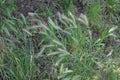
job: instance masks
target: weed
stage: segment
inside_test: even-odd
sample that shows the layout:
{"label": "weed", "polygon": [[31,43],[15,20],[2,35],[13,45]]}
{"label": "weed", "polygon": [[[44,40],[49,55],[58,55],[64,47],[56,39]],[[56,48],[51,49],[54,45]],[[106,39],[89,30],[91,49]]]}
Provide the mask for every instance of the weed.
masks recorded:
{"label": "weed", "polygon": [[[0,17],[1,21],[0,26],[0,79],[3,80],[41,80],[45,79],[52,80],[105,80],[120,80],[119,59],[119,49],[120,45],[119,36],[119,18],[118,20],[119,13],[119,9],[118,0],[107,0],[101,5],[101,1],[93,0],[89,1],[85,0],[80,0],[76,1],[70,0],[63,1],[59,0],[51,2],[46,3],[42,2],[38,8],[38,13],[29,13],[26,17],[22,14],[15,16],[12,14],[15,9],[15,5],[12,0],[4,1],[6,0],[0,0]],[[83,9],[84,13],[81,13],[80,16],[76,16],[74,12],[75,5],[73,4],[80,1],[83,5]],[[63,14],[59,13],[55,18],[53,13],[56,6],[63,10]],[[46,24],[44,24],[43,20],[40,20],[41,15],[48,18]],[[39,14],[43,7],[41,5],[46,5],[45,10]],[[111,23],[114,19],[116,23]],[[55,4],[50,6],[50,3]]]}

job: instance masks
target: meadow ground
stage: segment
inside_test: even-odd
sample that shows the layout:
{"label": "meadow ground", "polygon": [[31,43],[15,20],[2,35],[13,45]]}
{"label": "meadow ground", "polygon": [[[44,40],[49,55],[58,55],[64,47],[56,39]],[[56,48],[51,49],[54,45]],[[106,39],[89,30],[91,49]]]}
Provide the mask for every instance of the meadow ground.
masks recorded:
{"label": "meadow ground", "polygon": [[0,80],[120,80],[120,0],[0,0]]}

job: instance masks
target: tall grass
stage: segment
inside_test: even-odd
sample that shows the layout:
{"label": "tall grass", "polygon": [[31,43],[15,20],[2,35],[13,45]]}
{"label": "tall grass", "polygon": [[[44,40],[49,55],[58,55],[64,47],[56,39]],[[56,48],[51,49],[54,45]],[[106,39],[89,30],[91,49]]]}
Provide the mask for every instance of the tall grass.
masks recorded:
{"label": "tall grass", "polygon": [[[104,16],[103,14],[104,10],[100,10],[102,9],[100,2],[96,2],[89,5],[90,9],[85,8],[86,10],[85,14],[81,14],[79,17],[74,15],[70,12],[66,15],[58,13],[58,19],[54,19],[48,18],[48,24],[44,24],[41,20],[34,18],[34,15],[33,16],[30,20],[23,15],[21,14],[22,15],[16,17],[12,15],[11,8],[9,8],[0,14],[1,18],[0,29],[1,29],[0,34],[0,79],[3,80],[42,80],[46,79],[51,80],[119,80],[120,78],[119,57],[119,34],[115,31],[119,30],[118,23],[115,26],[110,23],[104,23],[102,20]],[[69,11],[69,10],[65,4],[66,4],[70,6],[69,1],[70,0],[66,1],[64,5],[62,2],[63,7],[67,10]],[[33,21],[39,25],[30,25],[30,21]],[[4,9],[5,4],[1,2],[2,9]],[[109,11],[114,15],[114,11]],[[9,11],[7,15],[5,11]],[[35,15],[38,16],[36,13]],[[107,4],[109,3],[108,1]]]}

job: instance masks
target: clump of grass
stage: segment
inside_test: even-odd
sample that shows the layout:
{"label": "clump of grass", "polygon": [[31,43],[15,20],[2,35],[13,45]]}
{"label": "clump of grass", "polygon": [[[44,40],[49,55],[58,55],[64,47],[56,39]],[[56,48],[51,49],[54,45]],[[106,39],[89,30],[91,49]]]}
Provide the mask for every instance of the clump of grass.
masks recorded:
{"label": "clump of grass", "polygon": [[74,7],[73,9],[74,5],[73,7],[73,1],[71,0],[62,1],[58,0],[58,4],[59,4],[61,8],[62,6],[62,8],[65,12],[69,11],[73,11]]}
{"label": "clump of grass", "polygon": [[[115,27],[110,23],[104,24],[102,20],[103,16],[102,15],[101,5],[100,3],[96,1],[95,3],[91,3],[90,5],[90,9],[85,9],[90,13],[82,14],[78,17],[69,12],[67,16],[63,14],[58,14],[58,19],[54,19],[48,18],[48,24],[43,24],[40,19],[32,18],[31,17],[31,21],[33,21],[38,24],[36,25],[30,25],[29,22],[26,17],[22,15],[20,16],[15,17],[11,15],[11,11],[7,10],[9,12],[9,16],[8,17],[4,16],[2,16],[3,19],[1,25],[4,25],[4,27],[0,27],[1,28],[0,35],[0,79],[4,80],[8,79],[13,80],[27,80],[25,79],[34,80],[44,79],[53,80],[98,80],[102,79],[109,80],[107,79],[114,80],[119,80],[119,72],[120,74],[119,67],[119,45],[115,42],[118,38],[115,31],[119,27]],[[64,9],[69,10],[65,4],[66,4],[71,7],[71,2],[67,1],[63,5]]]}
{"label": "clump of grass", "polygon": [[[99,80],[101,76],[107,78],[111,77],[109,76],[104,76],[109,74],[108,73],[104,73],[105,72],[110,70],[113,69],[112,64],[110,68],[110,64],[109,65],[108,60],[111,59],[107,56],[111,56],[113,52],[113,48],[112,46],[108,49],[111,50],[106,53],[106,52],[103,51],[106,50],[106,46],[105,48],[106,43],[104,41],[108,39],[108,37],[115,37],[111,35],[115,28],[109,28],[111,27],[104,28],[105,30],[98,34],[100,35],[95,39],[94,38],[92,35],[93,33],[89,25],[89,23],[86,16],[85,15],[81,15],[81,18],[77,18],[73,15],[70,12],[68,17],[64,15],[60,16],[60,22],[65,26],[60,27],[55,20],[55,22],[53,22],[50,18],[49,21],[49,25],[45,26],[47,25],[42,24],[35,28],[40,28],[43,30],[38,33],[39,34],[42,36],[45,36],[41,39],[43,40],[41,44],[39,45],[44,47],[41,47],[40,52],[34,57],[38,58],[44,54],[47,56],[50,56],[57,55],[58,57],[57,61],[54,61],[53,64],[57,66],[57,65],[61,66],[57,69],[58,71],[58,73],[57,73],[55,68],[53,69],[53,73],[57,74],[57,78],[60,79],[64,78],[68,79],[72,79],[76,78],[81,79],[92,79],[95,77]],[[106,64],[106,62],[109,67],[104,65],[106,65]],[[55,77],[56,76],[53,76],[53,80]],[[105,74],[103,75],[100,75],[103,73]],[[45,45],[45,46],[42,45],[46,44]],[[109,73],[112,74],[112,72]],[[114,77],[114,78],[118,79],[115,77]],[[87,73],[89,72],[90,74]],[[56,34],[57,32],[57,36]],[[104,61],[103,59],[104,57]],[[102,26],[101,27],[102,29]],[[97,75],[94,75],[95,74]]]}

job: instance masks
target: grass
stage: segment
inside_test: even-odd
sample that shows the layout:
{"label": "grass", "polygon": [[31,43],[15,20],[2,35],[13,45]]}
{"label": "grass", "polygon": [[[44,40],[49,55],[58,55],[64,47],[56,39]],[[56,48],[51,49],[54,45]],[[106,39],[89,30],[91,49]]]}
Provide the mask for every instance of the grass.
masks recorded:
{"label": "grass", "polygon": [[[13,15],[16,10],[15,4],[10,0],[7,1],[8,6],[4,0],[0,0],[0,21],[1,19],[0,26],[0,79],[3,80],[120,80],[120,64],[119,62],[120,58],[119,54],[120,50],[120,41],[119,37],[120,35],[119,28],[120,24],[119,13],[119,0],[108,0],[104,2],[97,1],[91,2],[93,1],[88,1],[80,0],[79,2],[84,5],[83,11],[85,12],[79,15],[74,12],[75,4],[78,0],[74,1],[69,0],[63,1],[59,0],[55,1],[53,0],[54,4],[46,7],[44,12],[40,13],[42,6],[39,6],[36,11],[38,13],[30,13],[27,17],[22,14],[18,15]],[[53,11],[57,5],[62,13],[58,13],[55,18]],[[47,17],[47,21],[44,22],[38,18],[41,17]],[[43,1],[42,5],[46,5]]]}

